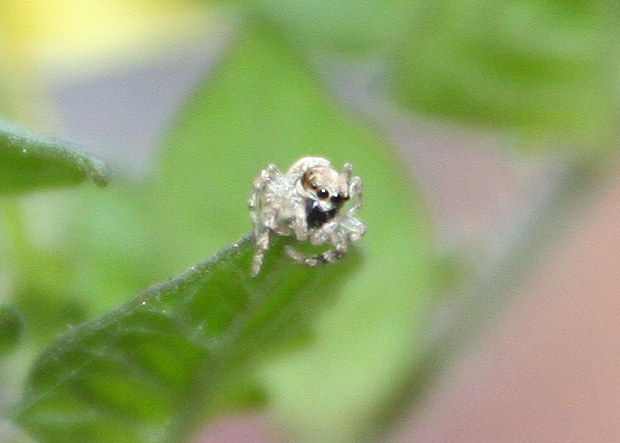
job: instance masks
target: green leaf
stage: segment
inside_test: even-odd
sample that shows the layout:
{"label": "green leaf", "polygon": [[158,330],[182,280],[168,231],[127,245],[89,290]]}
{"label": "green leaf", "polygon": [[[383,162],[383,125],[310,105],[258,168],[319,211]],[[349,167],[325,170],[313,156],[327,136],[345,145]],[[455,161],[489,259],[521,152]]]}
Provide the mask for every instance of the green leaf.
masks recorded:
{"label": "green leaf", "polygon": [[74,146],[68,143],[38,135],[15,125],[0,121],[0,188],[0,194],[8,194],[24,192],[45,188],[71,185],[90,179],[99,186],[105,186],[109,180],[109,171],[105,164],[99,160],[81,152]]}
{"label": "green leaf", "polygon": [[352,438],[357,426],[369,418],[395,379],[402,365],[416,359],[420,333],[423,329],[432,294],[429,288],[432,247],[427,208],[414,190],[402,164],[374,126],[331,97],[312,67],[282,35],[272,23],[253,21],[237,38],[233,50],[221,63],[220,70],[198,90],[167,141],[159,168],[162,178],[148,203],[150,213],[157,213],[160,229],[157,236],[167,259],[177,268],[199,260],[208,251],[215,251],[252,227],[246,210],[253,179],[269,162],[285,169],[302,156],[319,155],[328,158],[338,167],[349,161],[365,182],[364,205],[358,217],[368,225],[368,233],[359,243],[365,258],[361,267],[342,290],[337,304],[317,320],[313,334],[315,341],[305,350],[273,362],[266,361],[261,375],[267,385],[272,411],[301,438],[318,441],[345,441]]}
{"label": "green leaf", "polygon": [[283,250],[285,239],[277,238],[260,277],[250,278],[250,263],[254,250],[253,237],[247,236],[207,261],[196,265],[178,277],[150,288],[120,308],[70,331],[49,348],[36,363],[28,381],[27,390],[16,414],[17,421],[41,441],[58,443],[93,442],[127,443],[179,441],[192,435],[200,419],[218,413],[226,404],[240,400],[236,386],[246,383],[258,358],[289,342],[308,324],[308,320],[334,295],[346,276],[358,263],[355,253],[333,267],[306,268],[288,259]]}
{"label": "green leaf", "polygon": [[0,356],[4,353],[12,348],[18,341],[21,335],[23,324],[23,320],[18,310],[14,306],[4,305],[0,305]]}
{"label": "green leaf", "polygon": [[393,96],[401,103],[411,108],[451,119],[488,126],[515,129],[530,139],[530,146],[542,147],[563,145],[589,148],[609,145],[615,134],[617,99],[615,83],[615,45],[609,25],[615,26],[602,1],[573,2],[538,0],[519,1],[507,0],[434,0],[418,2],[416,17],[411,23],[400,50],[393,54]]}

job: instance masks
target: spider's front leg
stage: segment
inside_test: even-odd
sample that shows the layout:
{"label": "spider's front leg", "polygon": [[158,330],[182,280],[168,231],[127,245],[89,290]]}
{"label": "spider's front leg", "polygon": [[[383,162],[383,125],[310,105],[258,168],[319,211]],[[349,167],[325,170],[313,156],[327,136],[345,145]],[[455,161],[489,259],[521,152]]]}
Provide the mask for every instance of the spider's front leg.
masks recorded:
{"label": "spider's front leg", "polygon": [[319,264],[330,263],[337,261],[345,255],[347,251],[346,245],[343,250],[335,249],[331,249],[315,256],[306,256],[294,248],[287,245],[285,248],[286,253],[294,260],[309,267],[317,267]]}
{"label": "spider's front leg", "polygon": [[295,237],[299,241],[307,241],[310,235],[307,219],[307,214],[306,205],[304,204],[302,199],[298,199],[299,201],[291,205],[294,207],[294,218],[291,223],[291,228]]}
{"label": "spider's front leg", "polygon": [[351,178],[349,186],[349,192],[351,200],[353,204],[347,211],[347,217],[352,218],[355,213],[361,208],[362,204],[363,182],[359,176],[355,176]]}
{"label": "spider's front leg", "polygon": [[314,267],[320,264],[327,263],[331,263],[337,261],[347,253],[348,247],[348,242],[346,234],[340,229],[340,225],[335,220],[324,225],[318,230],[312,233],[310,237],[311,243],[318,245],[321,244],[332,244],[334,248],[313,256],[306,256],[294,248],[287,245],[285,248],[286,253],[294,260],[307,266]]}

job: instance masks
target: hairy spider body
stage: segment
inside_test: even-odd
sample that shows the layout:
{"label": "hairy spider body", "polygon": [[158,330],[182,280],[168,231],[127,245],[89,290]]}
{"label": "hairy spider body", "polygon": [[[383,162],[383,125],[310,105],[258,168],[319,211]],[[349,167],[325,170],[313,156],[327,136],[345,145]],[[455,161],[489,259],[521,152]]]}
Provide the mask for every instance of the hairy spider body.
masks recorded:
{"label": "hairy spider body", "polygon": [[[249,203],[250,217],[253,222],[256,250],[252,265],[252,275],[257,277],[262,266],[265,253],[269,248],[271,235],[293,236],[299,241],[308,241],[314,245],[330,245],[334,248],[314,256],[306,256],[289,245],[285,249],[288,255],[297,262],[310,266],[337,261],[346,254],[350,242],[359,240],[366,231],[365,225],[354,216],[362,204],[362,180],[356,176],[352,176],[353,166],[348,163],[344,165],[342,173],[334,169],[328,160],[320,157],[304,157],[293,164],[284,175],[273,163],[260,172],[254,183]],[[349,199],[353,204],[345,211],[340,210]]]}

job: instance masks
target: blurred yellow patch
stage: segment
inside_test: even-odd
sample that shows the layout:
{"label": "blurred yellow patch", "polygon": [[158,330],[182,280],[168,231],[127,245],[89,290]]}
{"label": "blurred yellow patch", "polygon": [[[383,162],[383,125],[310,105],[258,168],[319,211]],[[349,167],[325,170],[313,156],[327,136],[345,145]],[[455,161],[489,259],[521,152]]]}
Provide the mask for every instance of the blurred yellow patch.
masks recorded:
{"label": "blurred yellow patch", "polygon": [[14,67],[44,67],[48,69],[75,73],[94,70],[103,63],[107,66],[129,60],[147,57],[181,40],[185,40],[205,31],[212,22],[207,8],[197,3],[186,0],[93,0],[86,2],[82,0],[1,0],[0,5],[0,30],[4,55]]}

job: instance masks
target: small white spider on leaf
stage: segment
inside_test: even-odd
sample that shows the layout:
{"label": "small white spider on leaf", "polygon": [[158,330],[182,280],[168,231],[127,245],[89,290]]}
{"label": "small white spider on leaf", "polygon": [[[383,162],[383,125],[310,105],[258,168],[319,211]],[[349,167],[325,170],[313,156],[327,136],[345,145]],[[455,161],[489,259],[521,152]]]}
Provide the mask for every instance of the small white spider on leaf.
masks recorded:
{"label": "small white spider on leaf", "polygon": [[[285,247],[286,253],[294,260],[305,265],[310,266],[337,261],[346,254],[350,242],[358,241],[365,234],[366,226],[354,216],[362,204],[362,181],[360,177],[352,176],[353,166],[348,163],[344,165],[343,172],[335,170],[327,159],[319,157],[304,157],[293,164],[284,175],[273,163],[260,172],[254,183],[249,203],[250,217],[253,223],[256,249],[251,271],[253,278],[258,275],[263,264],[265,253],[270,248],[270,235],[293,236],[299,241],[308,241],[314,245],[330,245],[334,247],[316,256],[306,256],[289,245]],[[347,210],[341,210],[349,199],[353,203]]]}

